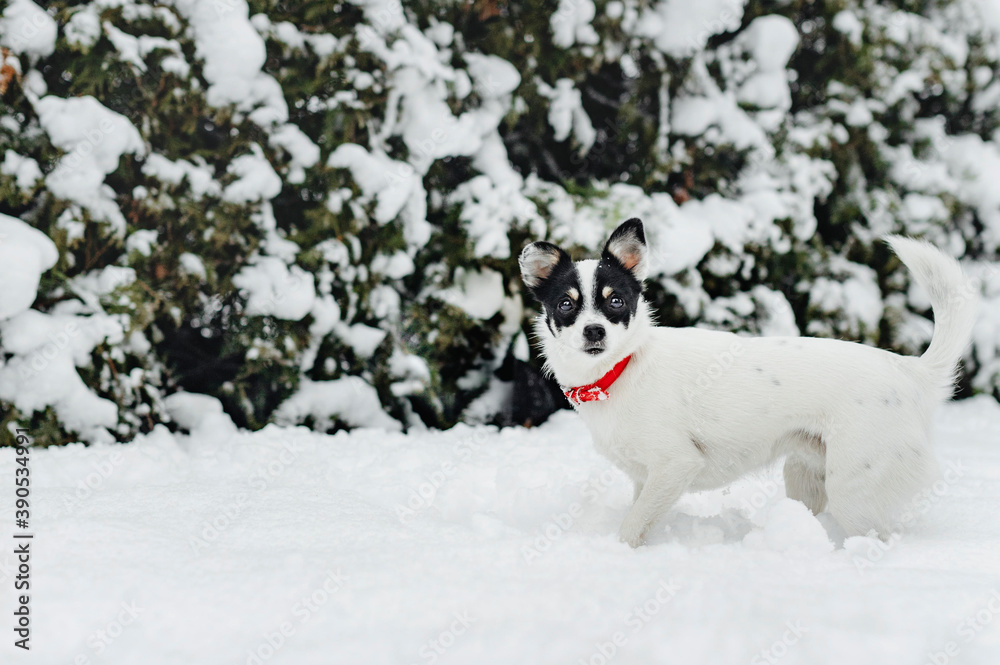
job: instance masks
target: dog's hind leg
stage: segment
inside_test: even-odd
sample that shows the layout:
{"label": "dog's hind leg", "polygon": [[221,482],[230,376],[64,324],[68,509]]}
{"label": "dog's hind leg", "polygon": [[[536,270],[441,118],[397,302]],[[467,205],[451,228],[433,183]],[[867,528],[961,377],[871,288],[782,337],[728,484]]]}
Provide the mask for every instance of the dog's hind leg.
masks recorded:
{"label": "dog's hind leg", "polygon": [[[923,432],[913,431],[874,432],[879,437],[867,444],[872,431],[863,432],[853,428],[850,433],[863,438],[852,440],[829,441],[828,448],[826,489],[829,497],[829,511],[849,535],[866,535],[873,529],[884,541],[907,523],[915,503],[937,475],[938,469]],[[840,445],[853,452],[849,455],[840,453]]]}
{"label": "dog's hind leg", "polygon": [[817,466],[814,459],[810,459],[797,454],[790,454],[786,460],[783,471],[787,496],[791,499],[801,501],[815,514],[819,514],[824,508],[827,502],[825,470],[823,466]]}

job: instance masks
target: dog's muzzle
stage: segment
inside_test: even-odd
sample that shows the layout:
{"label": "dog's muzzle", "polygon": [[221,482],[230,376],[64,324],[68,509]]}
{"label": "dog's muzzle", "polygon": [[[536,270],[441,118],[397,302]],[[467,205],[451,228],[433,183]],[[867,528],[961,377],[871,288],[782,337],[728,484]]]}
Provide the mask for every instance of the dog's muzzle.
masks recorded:
{"label": "dog's muzzle", "polygon": [[603,352],[607,346],[605,345],[606,333],[605,329],[602,325],[596,324],[591,324],[584,327],[583,333],[584,341],[583,351],[591,355],[597,355]]}

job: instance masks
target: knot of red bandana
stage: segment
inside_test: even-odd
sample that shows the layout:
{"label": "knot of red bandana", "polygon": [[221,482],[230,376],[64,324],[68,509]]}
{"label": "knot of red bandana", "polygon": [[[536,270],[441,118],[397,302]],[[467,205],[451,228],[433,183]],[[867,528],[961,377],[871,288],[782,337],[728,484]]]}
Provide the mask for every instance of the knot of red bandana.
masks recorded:
{"label": "knot of red bandana", "polygon": [[608,389],[620,376],[631,359],[631,354],[619,362],[607,373],[596,382],[588,385],[573,388],[563,391],[572,404],[578,405],[584,402],[597,401],[603,401],[609,399]]}

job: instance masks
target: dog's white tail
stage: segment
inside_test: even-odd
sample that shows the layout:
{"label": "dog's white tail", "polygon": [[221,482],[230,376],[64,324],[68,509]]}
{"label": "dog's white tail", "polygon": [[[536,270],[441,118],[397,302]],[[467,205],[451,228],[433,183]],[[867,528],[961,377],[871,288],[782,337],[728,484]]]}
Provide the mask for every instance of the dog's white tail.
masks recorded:
{"label": "dog's white tail", "polygon": [[973,285],[964,275],[958,262],[926,242],[900,236],[887,236],[885,240],[913,275],[916,281],[927,293],[930,299],[935,319],[933,334],[929,349],[920,357],[939,374],[948,388],[953,384],[958,363],[969,341],[978,309],[978,297]]}

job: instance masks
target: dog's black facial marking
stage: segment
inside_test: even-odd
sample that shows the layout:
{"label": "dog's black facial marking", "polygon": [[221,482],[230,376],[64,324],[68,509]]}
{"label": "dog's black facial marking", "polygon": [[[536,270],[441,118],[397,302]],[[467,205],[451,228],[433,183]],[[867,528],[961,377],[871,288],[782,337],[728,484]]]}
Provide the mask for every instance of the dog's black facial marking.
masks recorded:
{"label": "dog's black facial marking", "polygon": [[632,318],[636,315],[643,285],[618,259],[606,250],[602,255],[594,274],[593,302],[596,310],[601,311],[611,324],[622,324],[627,328]]}
{"label": "dog's black facial marking", "polygon": [[565,251],[550,243],[538,242],[526,248],[522,253],[520,261],[525,283],[535,298],[544,307],[546,324],[552,334],[556,335],[558,330],[572,325],[578,316],[582,307],[580,278],[572,259]]}
{"label": "dog's black facial marking", "polygon": [[554,336],[558,330],[571,326],[576,320],[582,308],[580,279],[576,268],[567,256],[565,262],[561,261],[553,270],[549,277],[539,284],[533,291],[536,298],[544,308],[548,327]]}

